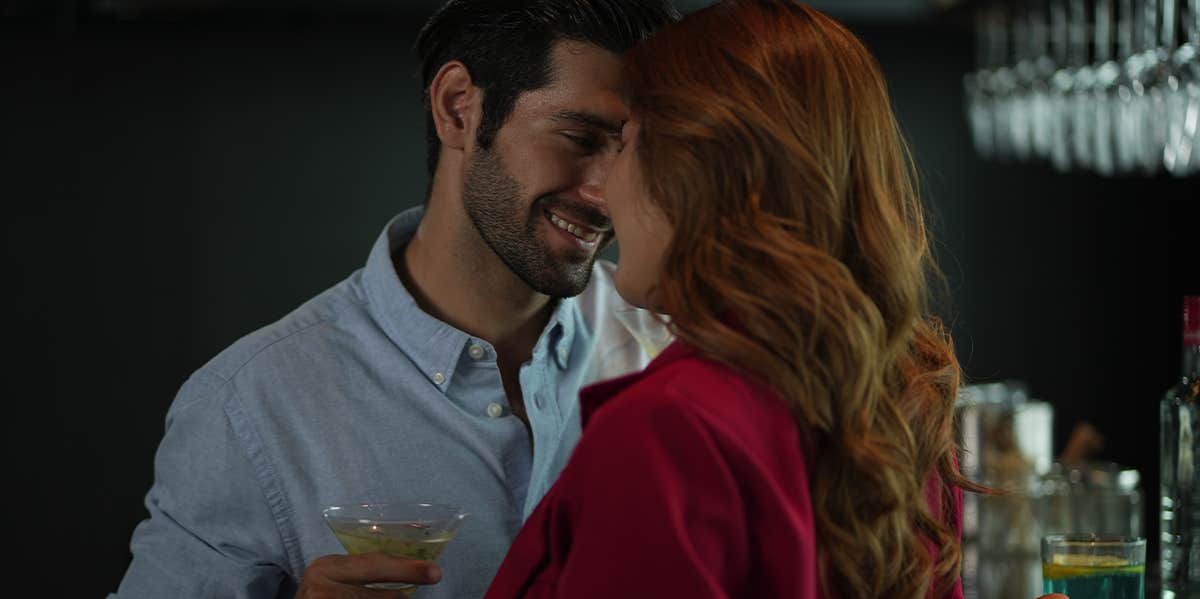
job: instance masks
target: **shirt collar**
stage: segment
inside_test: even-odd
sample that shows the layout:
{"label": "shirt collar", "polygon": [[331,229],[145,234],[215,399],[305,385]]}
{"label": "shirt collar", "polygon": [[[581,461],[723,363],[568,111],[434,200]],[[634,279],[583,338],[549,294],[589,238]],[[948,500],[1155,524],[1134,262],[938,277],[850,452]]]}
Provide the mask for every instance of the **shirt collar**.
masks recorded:
{"label": "shirt collar", "polygon": [[[443,390],[449,387],[455,368],[471,337],[466,333],[433,317],[420,308],[395,271],[392,255],[411,240],[422,219],[424,208],[419,206],[399,214],[390,221],[373,246],[362,275],[369,310],[388,336],[417,366],[433,384]],[[576,332],[577,305],[573,297],[560,300],[535,348],[535,359],[539,349],[562,370],[567,369],[571,356],[571,348]]]}
{"label": "shirt collar", "polygon": [[581,423],[585,427],[593,414],[603,405],[655,371],[696,353],[692,347],[680,341],[674,341],[669,345],[641,371],[617,378],[592,384],[580,390],[581,414]]}
{"label": "shirt collar", "polygon": [[575,298],[565,298],[560,299],[543,335],[543,339],[547,338],[546,332],[549,332],[549,349],[553,355],[554,362],[562,371],[569,368],[576,328],[576,316],[579,310]]}

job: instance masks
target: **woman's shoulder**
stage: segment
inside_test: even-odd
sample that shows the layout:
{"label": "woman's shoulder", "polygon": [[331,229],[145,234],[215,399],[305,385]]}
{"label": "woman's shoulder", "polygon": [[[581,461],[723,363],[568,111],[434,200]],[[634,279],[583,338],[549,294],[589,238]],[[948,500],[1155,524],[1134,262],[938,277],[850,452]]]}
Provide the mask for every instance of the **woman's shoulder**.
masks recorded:
{"label": "woman's shoulder", "polygon": [[787,406],[777,394],[748,374],[697,353],[690,353],[648,373],[635,383],[626,387],[606,402],[595,414],[587,426],[589,435],[627,435],[641,433],[656,435],[674,435],[686,430],[716,437],[718,441],[741,442],[749,437],[764,438],[773,429],[790,436],[795,433],[796,425]]}

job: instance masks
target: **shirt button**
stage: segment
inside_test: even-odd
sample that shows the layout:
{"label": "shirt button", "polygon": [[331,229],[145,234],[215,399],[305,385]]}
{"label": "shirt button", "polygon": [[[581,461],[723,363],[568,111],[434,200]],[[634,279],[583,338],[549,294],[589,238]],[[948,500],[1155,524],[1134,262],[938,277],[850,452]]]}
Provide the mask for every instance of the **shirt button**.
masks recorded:
{"label": "shirt button", "polygon": [[433,375],[433,380],[435,384],[440,385],[444,383],[446,379],[443,373],[438,372]]}
{"label": "shirt button", "polygon": [[566,347],[558,349],[558,355],[561,362],[566,362],[568,357],[568,351]]}
{"label": "shirt button", "polygon": [[485,351],[483,347],[477,344],[473,344],[469,347],[468,352],[471,358],[478,360],[484,357]]}
{"label": "shirt button", "polygon": [[487,413],[489,417],[494,418],[500,418],[503,414],[503,406],[497,403],[492,403],[487,406]]}

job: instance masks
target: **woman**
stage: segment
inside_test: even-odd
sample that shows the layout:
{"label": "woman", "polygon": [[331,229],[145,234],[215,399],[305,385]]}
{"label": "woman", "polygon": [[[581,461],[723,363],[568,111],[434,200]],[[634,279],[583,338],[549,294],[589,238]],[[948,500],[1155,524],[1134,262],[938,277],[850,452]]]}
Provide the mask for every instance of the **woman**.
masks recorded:
{"label": "woman", "polygon": [[667,314],[678,340],[641,373],[590,387],[582,393],[584,435],[567,468],[522,530],[487,595],[489,599],[520,597],[820,597],[885,598],[959,597],[961,489],[976,489],[957,470],[951,416],[960,373],[949,339],[926,307],[929,244],[909,161],[879,69],[863,45],[842,26],[810,8],[788,1],[732,0],[698,11],[631,52],[626,59],[631,118],[605,192],[622,254],[614,280],[628,302]]}

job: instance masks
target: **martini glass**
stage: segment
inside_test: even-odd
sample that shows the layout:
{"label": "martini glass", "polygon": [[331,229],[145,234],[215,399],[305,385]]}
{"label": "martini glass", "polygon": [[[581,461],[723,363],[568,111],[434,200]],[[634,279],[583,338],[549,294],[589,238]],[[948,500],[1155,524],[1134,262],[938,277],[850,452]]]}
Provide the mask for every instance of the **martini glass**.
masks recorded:
{"label": "martini glass", "polygon": [[[348,553],[352,555],[379,552],[389,555],[411,559],[435,562],[446,546],[458,531],[468,514],[457,506],[414,502],[410,503],[371,503],[328,506],[323,512],[325,521]],[[365,585],[372,588],[399,590],[409,597],[419,588],[414,584],[394,582],[381,582]]]}

